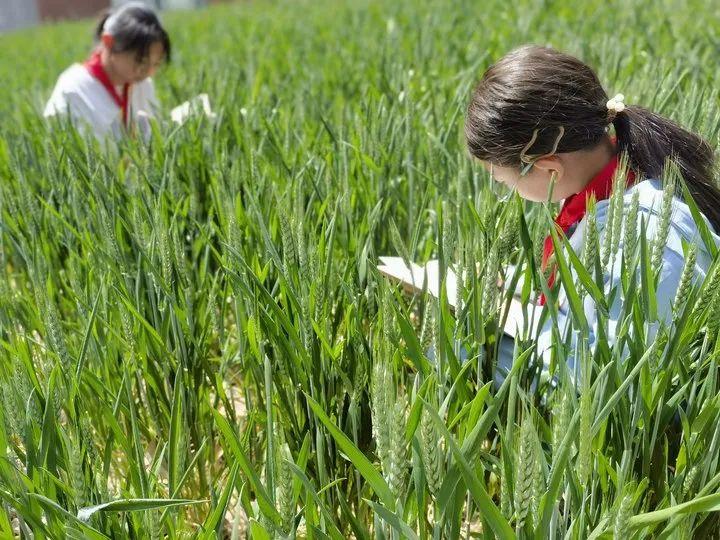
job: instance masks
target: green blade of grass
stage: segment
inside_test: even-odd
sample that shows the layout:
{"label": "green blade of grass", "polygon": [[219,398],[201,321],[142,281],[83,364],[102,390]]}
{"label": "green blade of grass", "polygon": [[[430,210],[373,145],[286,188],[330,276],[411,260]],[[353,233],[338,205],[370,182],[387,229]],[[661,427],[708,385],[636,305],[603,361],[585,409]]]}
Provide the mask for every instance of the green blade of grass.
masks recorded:
{"label": "green blade of grass", "polygon": [[306,398],[311,409],[318,419],[323,423],[335,440],[338,445],[347,455],[353,464],[383,502],[387,507],[394,507],[394,497],[389,487],[382,476],[368,459],[338,427],[334,424],[316,401],[306,394]]}

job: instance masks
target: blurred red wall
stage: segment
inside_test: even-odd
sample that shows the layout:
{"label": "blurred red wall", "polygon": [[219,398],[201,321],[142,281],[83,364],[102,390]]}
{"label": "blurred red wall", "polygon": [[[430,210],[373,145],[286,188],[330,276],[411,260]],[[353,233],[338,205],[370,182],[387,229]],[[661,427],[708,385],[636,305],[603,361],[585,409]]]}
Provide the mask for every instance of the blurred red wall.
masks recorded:
{"label": "blurred red wall", "polygon": [[70,19],[98,16],[102,11],[110,6],[110,0],[37,0],[38,13],[41,20],[45,21],[49,20]]}

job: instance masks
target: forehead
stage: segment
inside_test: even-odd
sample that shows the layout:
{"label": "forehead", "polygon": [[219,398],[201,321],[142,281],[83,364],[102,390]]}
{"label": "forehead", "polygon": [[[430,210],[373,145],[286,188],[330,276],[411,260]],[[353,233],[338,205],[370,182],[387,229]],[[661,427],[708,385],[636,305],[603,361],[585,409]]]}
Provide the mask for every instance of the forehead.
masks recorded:
{"label": "forehead", "polygon": [[161,41],[156,41],[150,45],[144,55],[142,55],[143,51],[141,49],[124,51],[124,52],[118,54],[125,56],[129,61],[133,61],[137,63],[141,63],[160,64],[165,60],[166,52]]}
{"label": "forehead", "polygon": [[166,57],[166,53],[163,44],[158,41],[152,43],[148,48],[144,56],[142,54],[142,50],[130,50],[117,53],[118,55],[127,59],[127,61],[142,64],[148,63],[152,65],[157,65],[163,63]]}

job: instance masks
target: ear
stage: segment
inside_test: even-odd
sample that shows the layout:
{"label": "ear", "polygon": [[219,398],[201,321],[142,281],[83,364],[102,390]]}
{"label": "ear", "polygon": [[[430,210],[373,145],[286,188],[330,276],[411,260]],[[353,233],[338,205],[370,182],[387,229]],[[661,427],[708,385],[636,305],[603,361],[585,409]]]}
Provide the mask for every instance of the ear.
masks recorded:
{"label": "ear", "polygon": [[556,154],[550,156],[542,157],[534,162],[534,167],[540,170],[545,171],[550,175],[554,172],[556,177],[556,181],[561,181],[565,168],[563,160]]}
{"label": "ear", "polygon": [[112,50],[112,48],[114,44],[114,38],[111,34],[105,33],[104,32],[101,36],[101,41],[104,46],[109,50]]}

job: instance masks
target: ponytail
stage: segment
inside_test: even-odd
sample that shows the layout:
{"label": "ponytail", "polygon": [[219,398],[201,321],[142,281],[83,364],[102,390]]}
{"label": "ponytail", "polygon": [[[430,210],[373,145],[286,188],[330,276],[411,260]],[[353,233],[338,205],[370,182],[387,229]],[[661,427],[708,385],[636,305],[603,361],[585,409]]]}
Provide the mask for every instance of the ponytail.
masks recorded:
{"label": "ponytail", "polygon": [[671,158],[675,161],[692,197],[699,208],[712,224],[716,232],[720,232],[720,193],[714,179],[715,167],[713,150],[708,143],[699,136],[683,128],[674,122],[639,106],[628,106],[620,113],[613,120],[619,151],[627,153],[630,168],[647,178],[654,178],[658,179],[662,177],[666,159]]}
{"label": "ponytail", "polygon": [[109,9],[102,12],[94,33],[94,40],[97,44],[101,39],[102,35],[104,31],[104,27],[106,22],[111,15],[111,11]]}

